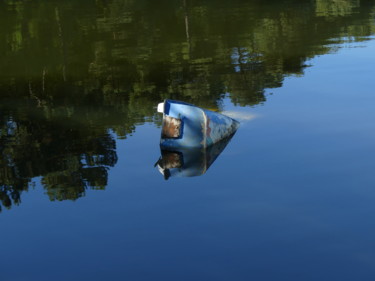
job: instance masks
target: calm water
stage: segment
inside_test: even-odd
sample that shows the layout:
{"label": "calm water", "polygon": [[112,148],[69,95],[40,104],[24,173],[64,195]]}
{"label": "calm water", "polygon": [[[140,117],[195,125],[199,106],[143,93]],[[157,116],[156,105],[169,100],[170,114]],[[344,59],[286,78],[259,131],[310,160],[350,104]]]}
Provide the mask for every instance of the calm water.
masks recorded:
{"label": "calm water", "polygon": [[[375,2],[354,0],[212,1],[208,0],[154,1],[105,0],[93,1],[21,1],[5,0],[0,3],[0,168],[1,281],[84,280],[288,280],[374,280],[375,272],[375,121]],[[182,100],[235,116],[241,123],[240,129],[205,174],[194,177],[172,177],[166,181],[154,165],[160,157],[159,143],[161,118],[155,113],[157,104],[166,98]]]}

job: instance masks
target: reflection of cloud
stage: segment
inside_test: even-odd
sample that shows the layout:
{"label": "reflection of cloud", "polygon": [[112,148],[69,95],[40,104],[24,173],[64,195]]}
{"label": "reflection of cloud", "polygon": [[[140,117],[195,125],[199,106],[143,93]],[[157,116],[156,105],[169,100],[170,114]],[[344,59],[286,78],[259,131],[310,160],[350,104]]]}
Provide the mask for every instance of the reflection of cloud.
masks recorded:
{"label": "reflection of cloud", "polygon": [[247,112],[231,111],[222,111],[224,112],[220,112],[223,114],[237,120],[241,122],[244,122],[252,120],[260,116],[257,115],[252,113]]}

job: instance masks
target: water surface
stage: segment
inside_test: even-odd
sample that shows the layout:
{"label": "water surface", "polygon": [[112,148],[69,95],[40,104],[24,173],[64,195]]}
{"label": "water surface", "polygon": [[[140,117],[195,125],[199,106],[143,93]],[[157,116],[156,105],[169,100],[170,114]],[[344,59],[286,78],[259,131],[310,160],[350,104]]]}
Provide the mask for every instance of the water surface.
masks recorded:
{"label": "water surface", "polygon": [[[0,187],[2,238],[1,272],[3,280],[352,280],[373,280],[375,252],[373,214],[375,210],[374,174],[375,132],[373,103],[375,53],[374,26],[375,4],[371,1],[171,1],[114,1],[5,1],[0,4],[0,50],[3,55],[0,65]],[[159,142],[161,117],[156,114],[155,106],[165,98],[181,100],[234,115],[241,121],[241,128],[205,174],[195,177],[172,177],[166,181],[153,164],[160,158]]]}

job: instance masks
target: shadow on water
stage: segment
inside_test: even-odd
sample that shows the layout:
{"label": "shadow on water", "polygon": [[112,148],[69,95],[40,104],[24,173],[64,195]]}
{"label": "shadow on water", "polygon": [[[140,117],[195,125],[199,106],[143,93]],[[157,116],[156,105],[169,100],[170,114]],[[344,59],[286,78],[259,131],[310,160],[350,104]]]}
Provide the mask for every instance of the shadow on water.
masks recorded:
{"label": "shadow on water", "polygon": [[[308,60],[315,56],[335,52],[343,42],[368,40],[374,33],[374,1],[328,1],[324,0],[306,1],[247,1],[125,1],[121,0],[101,1],[17,1],[7,0],[0,3],[0,52],[2,56],[0,63],[0,200],[5,208],[20,203],[21,193],[29,188],[34,177],[41,177],[43,186],[51,200],[74,200],[84,195],[87,188],[103,189],[107,186],[108,170],[117,163],[116,138],[126,139],[135,130],[137,125],[147,122],[161,123],[154,111],[155,105],[166,98],[182,100],[207,108],[221,110],[223,97],[228,95],[233,105],[252,106],[266,102],[265,89],[281,87],[285,76],[302,75]],[[203,154],[182,152],[169,156],[173,159],[183,158],[180,167],[198,167],[192,173],[201,174],[212,162],[214,151]],[[162,151],[163,167],[173,172],[167,165],[166,153]]]}

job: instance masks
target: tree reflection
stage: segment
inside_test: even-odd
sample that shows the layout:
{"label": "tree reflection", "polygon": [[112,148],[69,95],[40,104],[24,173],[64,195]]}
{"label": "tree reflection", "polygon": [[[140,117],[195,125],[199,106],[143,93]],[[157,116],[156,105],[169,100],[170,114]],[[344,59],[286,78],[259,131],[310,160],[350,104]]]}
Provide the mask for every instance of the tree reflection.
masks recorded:
{"label": "tree reflection", "polygon": [[303,75],[306,62],[312,57],[332,52],[345,40],[365,40],[374,33],[374,4],[371,0],[355,1],[351,0],[329,1],[322,0],[242,1],[223,1],[183,0],[179,1],[121,0],[75,1],[7,0],[0,3],[0,104],[0,199],[4,208],[19,203],[21,192],[27,190],[35,177],[42,177],[42,183],[51,200],[74,200],[84,195],[87,188],[104,189],[108,180],[108,168],[114,166],[117,160],[114,136],[125,138],[134,131],[137,124],[150,121],[159,122],[153,107],[164,98],[180,99],[204,107],[220,109],[222,98],[228,95],[233,103],[243,106],[252,106],[266,101],[265,89],[280,87],[287,75]]}
{"label": "tree reflection", "polygon": [[107,185],[107,169],[115,165],[117,161],[117,157],[115,149],[115,139],[103,129],[89,129],[70,123],[64,123],[64,119],[50,120],[42,119],[26,120],[21,117],[16,122],[7,122],[7,127],[1,128],[0,145],[1,158],[0,165],[0,190],[2,205],[9,208],[12,203],[19,204],[20,192],[27,190],[32,178],[42,176],[42,183],[51,200],[62,200],[69,199],[73,200],[83,196],[87,188],[102,189]]}

